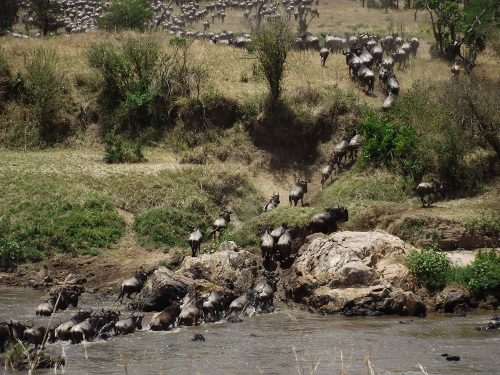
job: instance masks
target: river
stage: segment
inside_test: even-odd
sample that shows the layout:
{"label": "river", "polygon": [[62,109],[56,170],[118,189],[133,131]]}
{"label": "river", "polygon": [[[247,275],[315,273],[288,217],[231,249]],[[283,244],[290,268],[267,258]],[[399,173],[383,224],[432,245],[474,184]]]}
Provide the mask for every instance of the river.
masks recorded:
{"label": "river", "polygon": [[[234,324],[224,322],[207,324],[189,328],[177,328],[168,332],[153,332],[145,330],[152,314],[147,314],[143,322],[143,330],[129,335],[76,345],[63,342],[48,345],[47,349],[51,354],[64,355],[67,365],[56,374],[80,375],[84,374],[97,375],[226,374],[230,375],[245,374],[342,374],[342,368],[349,374],[368,374],[365,358],[369,359],[374,374],[423,374],[419,364],[430,374],[500,374],[500,330],[485,332],[474,331],[474,327],[487,324],[496,312],[471,311],[466,318],[453,318],[448,314],[430,314],[424,319],[394,316],[366,317],[322,316],[295,309],[284,308],[274,313],[245,317],[243,322]],[[45,324],[49,318],[35,318],[34,311],[44,293],[35,291],[2,289],[0,293],[0,321],[11,319],[34,321],[37,326]],[[113,301],[105,298],[84,297],[81,302],[84,309],[113,308]],[[75,309],[57,313],[54,323],[74,313]],[[206,342],[192,342],[191,338],[194,332],[204,335]],[[460,356],[460,361],[447,361],[442,353]],[[33,374],[54,374],[54,370],[36,370]],[[5,370],[4,374],[16,374],[20,372]]]}

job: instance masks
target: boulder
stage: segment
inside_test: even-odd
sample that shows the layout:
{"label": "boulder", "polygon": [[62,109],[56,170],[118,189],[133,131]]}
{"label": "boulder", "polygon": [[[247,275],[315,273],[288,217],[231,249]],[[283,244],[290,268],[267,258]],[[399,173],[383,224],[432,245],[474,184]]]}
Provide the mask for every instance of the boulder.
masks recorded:
{"label": "boulder", "polygon": [[297,259],[290,268],[289,279],[285,281],[287,295],[297,302],[306,304],[311,310],[323,313],[337,313],[351,315],[376,315],[383,314],[420,315],[425,313],[426,309],[419,296],[414,293],[417,286],[409,270],[403,263],[405,255],[414,248],[398,238],[384,232],[338,232],[328,236],[313,235],[308,237],[304,246],[299,250]]}
{"label": "boulder", "polygon": [[261,267],[257,257],[249,252],[243,250],[238,252],[230,250],[216,252],[212,254],[203,254],[196,257],[186,256],[179,271],[185,276],[194,279],[200,279],[233,290],[237,290],[246,291],[250,290],[259,274]]}
{"label": "boulder", "polygon": [[142,289],[139,295],[137,306],[138,307],[147,312],[152,311],[160,311],[171,305],[171,301],[181,298],[190,290],[194,290],[196,286],[196,282],[193,280],[184,276],[177,274],[163,266],[159,266],[148,279],[147,283]]}
{"label": "boulder", "polygon": [[470,294],[467,290],[458,288],[452,289],[447,288],[436,297],[436,309],[438,312],[451,313],[455,313],[457,306],[470,305]]}

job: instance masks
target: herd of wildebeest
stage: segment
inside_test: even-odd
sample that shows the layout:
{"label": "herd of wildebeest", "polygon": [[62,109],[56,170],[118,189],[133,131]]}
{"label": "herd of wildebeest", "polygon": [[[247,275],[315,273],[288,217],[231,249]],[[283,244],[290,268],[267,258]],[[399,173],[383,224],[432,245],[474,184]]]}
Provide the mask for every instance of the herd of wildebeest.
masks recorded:
{"label": "herd of wildebeest", "polygon": [[[375,75],[371,70],[374,64],[379,68],[378,77],[387,95],[383,105],[383,111],[391,108],[399,91],[399,84],[393,69],[395,65],[402,70],[406,68],[410,56],[416,57],[419,42],[417,38],[404,39],[394,34],[382,38],[366,33],[357,35],[348,35],[344,38],[325,34],[322,44],[317,37],[306,35],[296,38],[295,48],[319,50],[323,67],[330,53],[340,53],[345,54],[350,76],[364,87],[368,94],[374,90]],[[157,15],[151,27],[161,26],[178,36],[199,38],[243,48],[251,41],[250,35],[235,35],[229,31],[217,34],[208,32],[209,26],[218,20],[224,22],[226,7],[242,10],[245,18],[252,17],[251,12],[260,9],[253,17],[261,16],[270,21],[285,15],[292,16],[297,20],[298,7],[306,7],[311,16],[319,17],[319,10],[311,8],[312,0],[285,0],[273,3],[258,1],[251,2],[221,1],[207,4],[201,11],[199,2],[176,1],[181,14],[175,14],[171,6],[156,0],[154,4]],[[266,280],[258,284],[255,288],[240,295],[230,292],[213,290],[208,294],[200,296],[195,290],[178,300],[171,301],[170,306],[153,316],[149,325],[150,331],[167,330],[176,326],[188,326],[225,319],[229,321],[238,321],[241,314],[250,307],[255,311],[272,312],[278,273],[265,271]],[[137,329],[141,330],[144,313],[134,312],[122,320],[119,310],[84,311],[80,308],[72,318],[53,327],[40,327],[11,320],[0,324],[0,352],[4,351],[6,342],[18,341],[43,347],[47,341],[65,340],[77,344],[85,340],[102,339],[132,333]],[[295,226],[284,223],[276,227],[263,226],[260,241],[263,263],[284,262],[290,260]],[[354,160],[362,143],[361,134],[355,132],[350,136],[345,136],[335,147],[321,173],[321,187],[350,160]],[[77,306],[81,289],[71,287],[51,293],[48,299],[36,308],[35,315],[50,316],[58,311]],[[334,208],[328,208],[312,217],[308,226],[309,233],[321,232],[326,234],[336,231],[338,224],[348,220],[348,208],[339,206]],[[91,22],[91,17],[101,17],[106,5],[96,1],[74,1],[64,0],[66,22]],[[123,303],[123,298],[139,292],[149,276],[143,272],[139,272],[123,282],[116,303]],[[445,188],[443,183],[432,181],[419,184],[416,190],[425,207],[425,196],[429,196],[427,206],[431,205],[431,194],[444,196]],[[303,200],[311,180],[298,180],[289,193],[289,206],[296,206],[299,201],[305,206]],[[214,239],[226,229],[234,212],[225,209],[214,222],[209,237]],[[192,257],[198,256],[204,237],[199,227],[191,229],[188,240]],[[210,17],[212,21],[204,20],[204,32],[194,33],[183,28],[186,23],[198,22]],[[267,212],[277,208],[280,203],[280,195],[274,193],[262,212]],[[500,318],[494,318],[487,327],[480,327],[479,330],[499,328]],[[70,32],[87,31],[85,27],[68,25],[65,30]],[[452,72],[454,76],[459,74],[460,68],[454,65]],[[198,335],[192,339],[204,339]]]}

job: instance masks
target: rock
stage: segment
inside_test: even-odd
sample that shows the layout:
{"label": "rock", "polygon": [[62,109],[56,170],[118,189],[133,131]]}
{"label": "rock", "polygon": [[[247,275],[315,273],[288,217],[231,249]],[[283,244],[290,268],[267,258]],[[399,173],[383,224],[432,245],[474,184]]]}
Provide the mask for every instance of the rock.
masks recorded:
{"label": "rock", "polygon": [[300,255],[291,267],[289,273],[289,280],[284,281],[286,292],[295,302],[304,303],[312,310],[322,313],[337,313],[349,315],[371,315],[388,314],[411,315],[417,316],[425,313],[426,307],[414,292],[417,288],[409,269],[401,263],[408,252],[412,247],[396,237],[383,232],[338,232],[328,236],[308,236],[306,243],[299,251]]}
{"label": "rock", "polygon": [[440,312],[449,313],[453,313],[458,305],[468,305],[470,300],[470,295],[468,291],[461,289],[451,289],[447,288],[437,296],[436,301],[436,310]]}
{"label": "rock", "polygon": [[163,266],[161,266],[156,270],[155,270],[148,280],[147,284],[143,288],[139,294],[138,305],[142,310],[147,312],[152,311],[160,311],[169,306],[173,300],[176,300],[183,297],[189,290],[194,288],[196,284],[195,281],[184,276],[175,273]]}
{"label": "rock", "polygon": [[261,268],[256,256],[246,251],[235,252],[230,250],[216,252],[212,254],[204,254],[194,257],[186,256],[179,271],[185,276],[195,279],[202,279],[214,284],[222,286],[232,290],[236,289],[244,291],[250,290]]}

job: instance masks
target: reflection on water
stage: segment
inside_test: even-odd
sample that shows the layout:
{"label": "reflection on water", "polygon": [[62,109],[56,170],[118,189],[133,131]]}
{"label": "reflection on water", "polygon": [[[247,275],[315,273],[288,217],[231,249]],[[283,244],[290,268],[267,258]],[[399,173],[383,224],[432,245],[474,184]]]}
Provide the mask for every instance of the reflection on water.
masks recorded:
{"label": "reflection on water", "polygon": [[[474,331],[474,326],[485,325],[493,315],[493,312],[470,312],[467,318],[452,318],[448,315],[431,314],[425,319],[414,319],[408,324],[400,324],[401,319],[408,321],[412,318],[395,316],[373,317],[350,317],[313,315],[303,311],[282,310],[271,314],[249,317],[239,324],[218,323],[201,325],[197,327],[177,329],[167,332],[155,332],[143,331],[129,335],[77,345],[61,342],[49,345],[47,349],[54,354],[65,356],[67,363],[63,373],[71,375],[92,374],[126,374],[130,375],[189,374],[340,374],[343,367],[350,374],[366,374],[365,358],[369,357],[374,374],[423,374],[417,364],[422,364],[429,374],[500,374],[500,330],[489,332]],[[34,311],[43,293],[28,291],[8,291],[0,291],[0,321],[14,319],[47,322],[47,318],[35,318]],[[112,301],[97,301],[89,302],[83,299],[81,305],[85,308],[112,308]],[[190,342],[193,332],[203,333],[206,342]],[[441,357],[443,353],[461,356],[460,362],[450,362]],[[75,309],[57,315],[56,321],[62,320],[74,313]],[[147,314],[143,322],[144,329],[153,314]],[[37,371],[37,374],[54,374],[53,370]]]}

